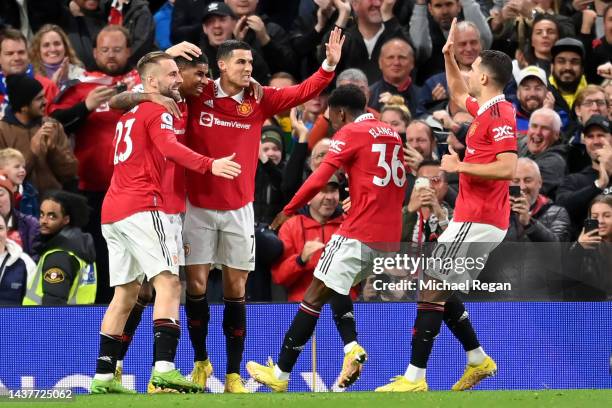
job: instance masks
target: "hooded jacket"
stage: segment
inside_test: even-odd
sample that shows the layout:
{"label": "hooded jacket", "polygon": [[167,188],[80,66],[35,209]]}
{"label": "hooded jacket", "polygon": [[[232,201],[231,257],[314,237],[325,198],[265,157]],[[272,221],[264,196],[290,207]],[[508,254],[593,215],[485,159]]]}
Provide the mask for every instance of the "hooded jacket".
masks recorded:
{"label": "hooded jacket", "polygon": [[77,160],[72,151],[70,144],[62,126],[57,122],[56,132],[53,136],[54,141],[48,149],[46,154],[42,153],[35,154],[31,148],[31,143],[42,124],[40,120],[27,124],[22,124],[10,109],[0,123],[0,149],[10,147],[19,150],[25,157],[28,179],[42,195],[46,190],[62,188],[63,184],[75,178],[77,173]]}
{"label": "hooded jacket", "polygon": [[[48,271],[53,270],[56,276],[61,275],[61,279],[43,279],[43,305],[66,304],[73,281],[77,276],[80,268],[78,261],[67,252],[70,251],[88,263],[94,263],[96,258],[95,248],[92,236],[88,233],[82,232],[80,228],[70,226],[66,226],[55,235],[43,242],[43,247],[41,251],[42,271],[45,277]],[[45,253],[54,249],[60,249],[63,251],[55,252],[44,258]]]}
{"label": "hooded jacket", "polygon": [[8,238],[6,244],[6,251],[0,255],[0,305],[21,305],[27,287],[27,283],[34,273],[36,269],[36,264],[27,254],[23,252],[20,246]]}
{"label": "hooded jacket", "polygon": [[341,210],[337,209],[325,224],[321,224],[310,216],[309,206],[305,206],[293,217],[284,223],[279,232],[279,237],[284,246],[283,255],[272,268],[272,281],[276,284],[284,286],[287,290],[287,301],[302,301],[305,292],[312,280],[313,273],[323,250],[316,251],[308,262],[304,263],[298,260],[306,241],[320,240],[325,245],[338,229],[344,218]]}

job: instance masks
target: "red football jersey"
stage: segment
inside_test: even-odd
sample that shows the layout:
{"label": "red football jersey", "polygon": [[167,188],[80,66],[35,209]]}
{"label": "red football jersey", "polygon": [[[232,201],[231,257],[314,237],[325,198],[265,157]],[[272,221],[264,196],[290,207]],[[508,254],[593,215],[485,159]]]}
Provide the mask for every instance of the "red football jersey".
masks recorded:
{"label": "red football jersey", "polygon": [[236,153],[234,161],[241,165],[241,174],[233,180],[222,179],[208,174],[201,175],[187,170],[187,192],[190,203],[201,208],[220,210],[234,210],[242,207],[254,200],[255,177],[263,122],[277,113],[298,105],[318,94],[330,83],[334,76],[334,72],[328,72],[320,68],[316,73],[298,85],[281,89],[264,87],[264,95],[258,104],[253,96],[243,93],[230,97],[225,95],[219,86],[219,80],[210,82],[199,97],[189,99],[189,114],[187,134],[187,146],[199,153],[214,158],[221,158]]}
{"label": "red football jersey", "polygon": [[[322,163],[323,172],[332,167],[336,169],[343,167],[348,177],[350,188],[351,207],[346,218],[336,233],[345,237],[355,239],[365,243],[396,243],[400,241],[402,219],[401,210],[407,184],[401,138],[388,124],[375,119],[373,115],[368,113],[360,116],[352,123],[346,125],[339,130],[332,139],[329,150]],[[290,216],[305,204],[323,187],[311,190],[308,180],[283,211]],[[321,181],[324,186],[334,170]]]}
{"label": "red football jersey", "polygon": [[[492,98],[480,108],[475,98],[469,97],[466,101],[466,106],[470,114],[475,117],[467,133],[464,162],[485,164],[494,162],[498,154],[506,152],[517,152],[516,123],[516,113],[511,103],[506,101],[503,95]],[[473,222],[493,225],[501,229],[507,229],[509,225],[510,206],[509,197],[509,180],[496,180],[486,179],[465,174],[459,174],[459,191],[453,217],[453,221],[464,222]]]}
{"label": "red football jersey", "polygon": [[[117,122],[121,117],[124,111],[111,109],[105,102],[89,114],[84,122],[75,133],[75,146],[74,153],[78,160],[79,189],[90,191],[104,191],[108,188],[113,172],[113,138]],[[100,72],[87,72],[79,82],[63,91],[49,108],[50,112],[60,109],[67,109],[85,100],[90,91],[102,85],[112,86],[120,82],[128,84],[141,84],[137,71],[133,70],[126,74],[112,77]]]}
{"label": "red football jersey", "polygon": [[[184,213],[186,209],[186,195],[185,172],[185,168],[171,160],[166,160],[166,166],[162,178],[162,194],[164,202],[164,212],[167,214],[175,214]],[[181,111],[182,118],[174,118],[174,125],[175,135],[178,142],[185,144],[186,121],[188,112],[186,102],[182,101],[177,103]]]}
{"label": "red football jersey", "polygon": [[154,210],[164,210],[163,199],[161,192],[162,174],[166,169],[165,159],[173,160],[188,168],[204,173],[211,169],[212,159],[199,155],[178,142],[175,137],[174,118],[160,105],[150,102],[144,102],[122,116],[116,125],[113,153],[114,170],[110,185],[102,206],[102,224],[118,221],[138,212]]}

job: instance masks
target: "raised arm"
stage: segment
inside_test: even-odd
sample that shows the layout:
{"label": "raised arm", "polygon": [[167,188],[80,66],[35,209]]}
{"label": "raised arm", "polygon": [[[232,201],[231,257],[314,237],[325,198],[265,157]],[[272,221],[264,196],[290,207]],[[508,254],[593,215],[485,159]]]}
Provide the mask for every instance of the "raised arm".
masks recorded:
{"label": "raised arm", "polygon": [[454,56],[454,41],[456,30],[457,19],[454,17],[448,36],[447,41],[442,50],[444,56],[446,76],[450,95],[452,101],[463,110],[466,110],[465,102],[468,96],[468,88],[461,74],[461,72]]}

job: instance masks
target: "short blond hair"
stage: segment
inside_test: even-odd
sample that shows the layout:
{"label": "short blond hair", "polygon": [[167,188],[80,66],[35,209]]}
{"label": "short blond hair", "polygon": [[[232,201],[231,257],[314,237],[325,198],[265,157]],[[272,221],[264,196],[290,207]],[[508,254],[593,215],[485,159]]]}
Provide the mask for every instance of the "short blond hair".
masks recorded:
{"label": "short blond hair", "polygon": [[9,160],[14,159],[18,160],[24,163],[25,163],[25,159],[23,155],[19,150],[12,148],[6,148],[0,150],[0,168],[3,168],[8,164]]}

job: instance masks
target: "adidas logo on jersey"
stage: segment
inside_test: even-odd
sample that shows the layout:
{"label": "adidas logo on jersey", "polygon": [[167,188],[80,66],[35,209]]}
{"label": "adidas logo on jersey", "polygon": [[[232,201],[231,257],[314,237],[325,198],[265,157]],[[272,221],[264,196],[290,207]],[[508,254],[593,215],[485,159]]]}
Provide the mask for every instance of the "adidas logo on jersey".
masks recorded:
{"label": "adidas logo on jersey", "polygon": [[214,106],[213,100],[211,99],[209,99],[205,101],[204,102],[205,105],[210,107],[213,108]]}

